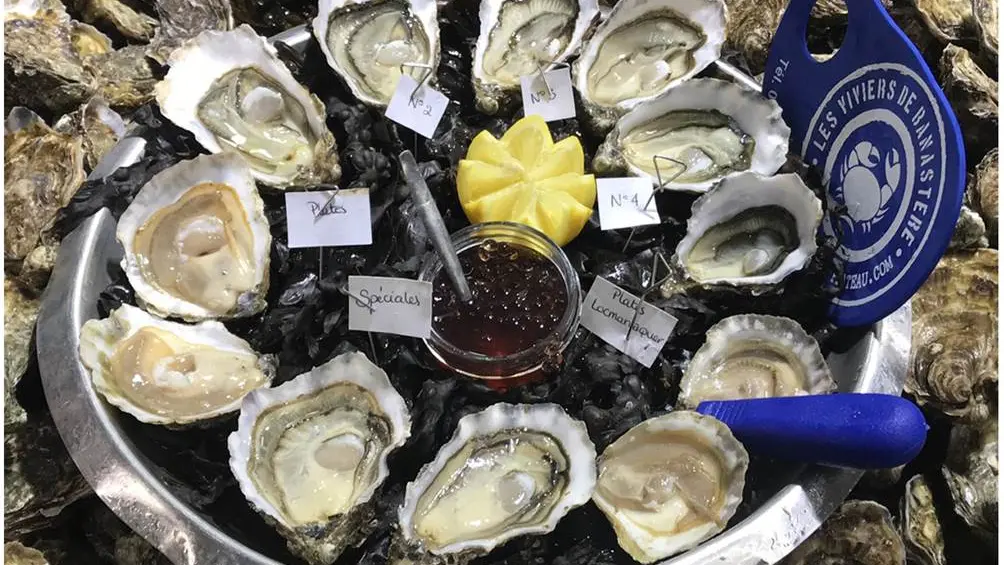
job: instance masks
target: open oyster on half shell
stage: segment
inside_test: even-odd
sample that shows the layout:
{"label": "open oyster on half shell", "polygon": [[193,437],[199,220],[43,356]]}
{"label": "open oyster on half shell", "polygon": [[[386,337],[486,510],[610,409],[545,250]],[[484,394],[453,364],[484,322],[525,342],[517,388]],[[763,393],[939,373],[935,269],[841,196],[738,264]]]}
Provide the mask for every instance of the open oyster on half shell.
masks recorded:
{"label": "open oyster on half shell", "polygon": [[90,374],[95,388],[108,402],[146,423],[165,425],[182,425],[209,420],[236,411],[245,395],[257,388],[268,386],[274,374],[274,366],[269,358],[260,356],[243,340],[232,334],[218,321],[206,321],[196,325],[187,325],[157,318],[136,307],[124,303],[106,319],[86,321],[80,332],[80,359]]}
{"label": "open oyster on half shell", "polygon": [[479,15],[481,25],[473,56],[472,79],[478,109],[488,114],[495,114],[512,103],[520,92],[521,78],[547,69],[553,63],[561,63],[577,52],[587,32],[599,15],[597,0],[481,0]]}
{"label": "open oyster on half shell", "polygon": [[500,403],[461,418],[454,435],[406,488],[405,499],[399,510],[399,529],[392,543],[389,564],[456,565],[490,551],[517,536],[549,533],[570,510],[587,502],[592,494],[596,479],[595,450],[583,423],[571,418],[556,404],[515,405]]}
{"label": "open oyster on half shell", "polygon": [[140,304],[155,314],[193,320],[249,316],[263,309],[268,288],[271,236],[263,205],[247,164],[234,153],[221,153],[183,161],[157,174],[141,189],[119,220],[116,235],[124,247],[123,268]]}
{"label": "open oyster on half shell", "polygon": [[724,0],[620,0],[607,18],[587,41],[573,67],[573,81],[582,98],[591,126],[598,131],[607,131],[618,118],[640,102],[656,97],[698,73],[718,58],[725,38],[726,9]]}
{"label": "open oyster on half shell", "polygon": [[748,314],[734,316],[723,319],[708,330],[705,342],[695,353],[685,371],[680,384],[679,406],[694,409],[703,401],[774,397],[810,394],[823,394],[836,391],[836,385],[817,342],[796,322],[788,318],[764,315]]}
{"label": "open oyster on half shell", "polygon": [[642,563],[650,563],[690,549],[723,530],[741,502],[749,460],[747,452],[726,426],[714,418],[689,411],[676,411],[644,421],[635,426],[605,449],[598,461],[598,478],[593,500],[610,521],[616,532],[619,545],[636,560]]}
{"label": "open oyster on half shell", "polygon": [[312,565],[331,565],[346,547],[360,543],[372,530],[374,495],[389,474],[387,456],[410,438],[411,417],[404,400],[392,385],[386,373],[357,351],[341,355],[275,388],[257,390],[245,397],[236,430],[229,437],[230,467],[245,497],[255,509],[287,539],[289,548]]}
{"label": "open oyster on half shell", "polygon": [[156,98],[163,114],[174,123],[193,133],[200,144],[212,153],[231,152],[241,156],[249,165],[256,179],[270,186],[282,189],[336,181],[341,176],[335,140],[325,123],[325,110],[319,99],[297,82],[287,67],[278,59],[275,49],[245,24],[231,31],[205,31],[175,50],[169,58],[170,70],[156,88]]}
{"label": "open oyster on half shell", "polygon": [[660,96],[637,105],[621,118],[597,151],[592,164],[597,173],[629,173],[650,178],[655,186],[660,176],[666,188],[694,192],[706,192],[717,180],[747,171],[768,175],[775,173],[786,161],[790,129],[783,121],[778,103],[730,82],[710,78],[689,80]]}
{"label": "open oyster on half shell", "polygon": [[403,73],[418,80],[429,72],[435,78],[440,55],[439,31],[436,0],[320,0],[318,14],[312,21],[313,32],[329,65],[347,84],[352,92],[359,100],[372,105],[387,106]]}
{"label": "open oyster on half shell", "polygon": [[808,264],[817,248],[816,236],[822,217],[822,203],[795,173],[765,177],[752,173],[743,173],[725,179],[695,201],[687,225],[687,232],[676,248],[675,260],[690,279],[703,285],[768,286],[777,284],[790,274]]}

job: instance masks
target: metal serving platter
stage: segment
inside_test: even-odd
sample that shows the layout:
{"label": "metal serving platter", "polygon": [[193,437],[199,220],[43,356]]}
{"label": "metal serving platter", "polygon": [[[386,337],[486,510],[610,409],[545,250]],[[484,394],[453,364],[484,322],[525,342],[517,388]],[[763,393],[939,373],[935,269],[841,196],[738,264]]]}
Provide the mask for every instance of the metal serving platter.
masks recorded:
{"label": "metal serving platter", "polygon": [[[82,224],[62,242],[55,268],[43,298],[37,326],[37,350],[44,391],[58,429],[75,463],[98,496],[126,523],[177,564],[277,565],[281,563],[238,541],[217,527],[211,518],[180,500],[160,478],[147,458],[137,448],[122,425],[127,416],[105,403],[96,393],[78,355],[79,330],[86,320],[98,317],[97,300],[122,257],[122,248],[115,239],[115,221],[105,208]],[[846,497],[862,475],[861,471],[813,466],[793,467],[793,480],[771,495],[746,518],[692,551],[664,561],[659,565],[774,565],[817,529]],[[906,374],[911,335],[911,310],[907,304],[879,323],[846,353],[832,355],[827,359],[841,391],[900,394]],[[144,140],[128,137],[122,140],[96,168],[90,178],[106,176],[119,167],[135,163],[143,154]],[[294,48],[306,46],[310,33],[301,27],[272,38]]]}

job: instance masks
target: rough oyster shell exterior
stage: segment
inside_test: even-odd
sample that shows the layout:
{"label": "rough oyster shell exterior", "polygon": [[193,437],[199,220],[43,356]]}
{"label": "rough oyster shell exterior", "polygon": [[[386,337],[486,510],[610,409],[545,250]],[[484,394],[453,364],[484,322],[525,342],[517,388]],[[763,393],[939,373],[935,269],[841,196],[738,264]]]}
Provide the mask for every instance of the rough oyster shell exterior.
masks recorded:
{"label": "rough oyster shell exterior", "polygon": [[955,227],[948,249],[951,250],[956,250],[987,247],[989,243],[987,236],[987,231],[985,223],[982,217],[975,211],[964,204],[960,210],[960,215]]}
{"label": "rough oyster shell exterior", "polygon": [[945,565],[944,548],[945,544],[942,528],[935,507],[934,496],[924,475],[917,475],[907,481],[904,496],[900,504],[900,526],[909,562],[918,565]]}
{"label": "rough oyster shell exterior", "polygon": [[65,115],[52,127],[56,131],[69,135],[76,135],[81,137],[85,154],[84,159],[85,166],[90,170],[94,168],[106,152],[111,149],[126,133],[126,124],[120,115],[109,107],[106,101],[99,97],[94,97],[78,110],[70,114]]}
{"label": "rough oyster shell exterior", "polygon": [[998,248],[999,186],[999,173],[998,148],[994,147],[980,162],[976,167],[967,191],[967,195],[973,208],[978,212],[983,219],[987,230],[987,236],[991,247]]}
{"label": "rough oyster shell exterior", "polygon": [[824,523],[820,529],[782,561],[780,565],[814,565],[848,563],[859,565],[906,565],[906,554],[903,541],[894,525],[891,514],[884,506],[872,501],[853,500],[845,502]]}
{"label": "rough oyster shell exterior", "polygon": [[990,416],[978,425],[956,425],[951,432],[947,456],[942,471],[953,499],[955,512],[969,524],[975,533],[988,540],[996,538],[998,533],[998,494],[999,468],[998,423],[995,405]]}
{"label": "rough oyster shell exterior", "polygon": [[156,0],[154,4],[157,10],[159,25],[153,38],[146,48],[147,55],[162,65],[169,62],[171,54],[189,40],[206,31],[228,31],[235,28],[230,0],[201,0],[197,3],[186,0]]}
{"label": "rough oyster shell exterior", "polygon": [[991,69],[997,69],[999,33],[999,4],[997,0],[972,0],[972,10],[978,33],[981,49],[980,56],[986,60]]}
{"label": "rough oyster shell exterior", "polygon": [[982,157],[997,144],[998,112],[998,84],[981,70],[967,50],[950,44],[945,48],[940,61],[941,69],[940,81],[947,97],[960,123],[966,146],[967,158],[975,162]]}
{"label": "rough oyster shell exterior", "polygon": [[973,7],[972,0],[912,0],[922,20],[933,34],[942,42],[949,43],[972,38],[974,29]]}
{"label": "rough oyster shell exterior", "polygon": [[781,19],[788,4],[788,0],[727,0],[728,17],[725,46],[738,52],[745,60],[753,76],[763,73],[765,69],[768,51]]}

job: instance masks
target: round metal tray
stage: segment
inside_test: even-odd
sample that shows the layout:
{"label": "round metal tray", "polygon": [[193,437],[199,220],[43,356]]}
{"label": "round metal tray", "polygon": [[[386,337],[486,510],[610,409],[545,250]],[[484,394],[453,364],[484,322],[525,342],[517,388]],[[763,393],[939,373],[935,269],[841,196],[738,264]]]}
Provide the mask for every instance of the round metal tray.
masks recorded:
{"label": "round metal tray", "polygon": [[[76,464],[99,497],[131,527],[177,564],[278,565],[276,561],[224,533],[210,518],[179,499],[160,479],[124,430],[122,420],[127,417],[100,399],[78,357],[79,329],[86,320],[98,317],[97,300],[100,293],[111,281],[111,274],[123,255],[115,236],[115,221],[106,209],[99,211],[63,240],[57,262],[43,299],[36,330],[38,358],[46,397],[59,432]],[[659,565],[774,565],[817,529],[845,498],[860,478],[862,471],[805,465],[791,482],[774,493],[748,517],[702,545],[682,555],[664,561]],[[876,325],[848,352],[827,358],[841,391],[900,394],[905,378],[910,347],[910,308],[907,304]],[[90,176],[100,177],[141,158],[144,140],[128,137],[118,144]],[[274,38],[294,47],[303,46],[309,38],[301,27]]]}

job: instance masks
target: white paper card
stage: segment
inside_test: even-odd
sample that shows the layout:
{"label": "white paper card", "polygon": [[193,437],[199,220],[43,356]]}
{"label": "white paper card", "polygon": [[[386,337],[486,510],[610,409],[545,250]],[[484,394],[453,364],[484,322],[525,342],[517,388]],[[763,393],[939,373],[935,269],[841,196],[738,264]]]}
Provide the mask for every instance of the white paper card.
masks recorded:
{"label": "white paper card", "polygon": [[429,86],[424,85],[411,97],[418,83],[415,79],[408,75],[402,74],[385,113],[386,117],[410,129],[427,138],[432,137],[449,103],[448,97]]}
{"label": "white paper card", "polygon": [[651,366],[671,334],[677,322],[675,317],[647,303],[643,302],[629,339],[627,339],[627,330],[633,316],[639,298],[598,276],[584,299],[580,321],[581,325],[623,353],[633,358],[647,368]]}
{"label": "white paper card", "polygon": [[364,188],[337,191],[285,192],[286,215],[288,232],[288,247],[293,248],[337,246],[368,245],[372,243],[372,235],[369,190]]}
{"label": "white paper card", "polygon": [[[650,199],[654,189],[649,178],[635,177],[596,179],[599,217],[602,230],[612,230],[661,223],[655,199]],[[647,207],[642,209],[648,203]]]}
{"label": "white paper card", "polygon": [[553,121],[571,118],[576,116],[570,73],[568,66],[544,72],[546,82],[542,79],[539,73],[521,77],[521,87],[524,111],[525,115],[537,114],[543,117],[545,121]]}
{"label": "white paper card", "polygon": [[411,279],[363,276],[348,276],[349,300],[349,330],[366,331],[394,334],[419,338],[429,338],[431,333],[432,313],[432,284]]}

